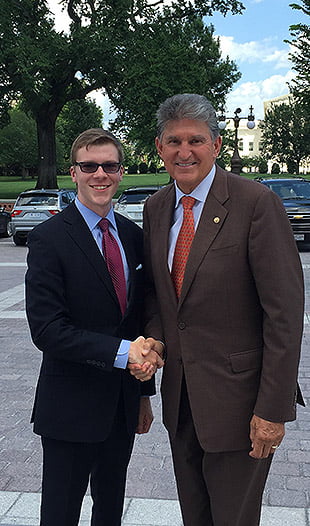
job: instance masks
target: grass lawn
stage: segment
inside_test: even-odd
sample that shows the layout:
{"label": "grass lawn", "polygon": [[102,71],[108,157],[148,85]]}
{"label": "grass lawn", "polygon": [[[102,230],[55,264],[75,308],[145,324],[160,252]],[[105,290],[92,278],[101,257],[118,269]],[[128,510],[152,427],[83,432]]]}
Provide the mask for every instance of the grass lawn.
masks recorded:
{"label": "grass lawn", "polygon": [[[0,200],[7,199],[15,199],[22,191],[35,188],[36,183],[36,179],[30,179],[22,180],[18,177],[0,177]],[[145,174],[125,175],[119,186],[119,188],[116,197],[126,188],[133,186],[164,185],[169,181],[169,176],[165,171],[164,173],[154,174]],[[59,188],[75,188],[75,184],[71,180],[71,176],[57,176],[58,184]]]}
{"label": "grass lawn", "polygon": [[[168,183],[169,177],[167,172],[156,174],[136,174],[130,175],[126,174],[120,184],[115,197],[118,197],[123,190],[129,187],[133,186],[164,185]],[[36,179],[30,179],[22,180],[18,177],[0,177],[0,200],[11,199],[15,199],[23,191],[27,189],[34,189],[36,184]],[[57,176],[58,184],[59,188],[74,188],[75,186],[70,176]],[[289,174],[283,174],[272,176],[269,174],[262,174],[262,177],[294,177]],[[261,175],[257,173],[245,173],[241,175],[252,179]],[[309,179],[310,175],[308,174],[302,177]]]}

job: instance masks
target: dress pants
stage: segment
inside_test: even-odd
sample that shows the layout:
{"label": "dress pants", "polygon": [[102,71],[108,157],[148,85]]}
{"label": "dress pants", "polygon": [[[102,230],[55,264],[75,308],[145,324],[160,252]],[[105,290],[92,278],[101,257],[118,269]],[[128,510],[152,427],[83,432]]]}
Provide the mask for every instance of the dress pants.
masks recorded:
{"label": "dress pants", "polygon": [[91,522],[91,526],[120,526],[123,506],[127,469],[133,445],[134,435],[130,437],[127,431],[124,410],[118,411],[111,433],[105,441],[96,443],[90,443],[68,442],[42,437],[43,453],[43,471],[41,513],[40,526],[78,526],[82,502],[90,481],[90,489],[93,502]]}
{"label": "dress pants", "polygon": [[258,526],[260,521],[262,495],[272,459],[272,454],[266,459],[254,459],[248,456],[249,450],[209,453],[203,450],[198,440],[191,414],[185,382],[183,382],[178,429],[175,437],[170,439],[177,486],[184,526]]}

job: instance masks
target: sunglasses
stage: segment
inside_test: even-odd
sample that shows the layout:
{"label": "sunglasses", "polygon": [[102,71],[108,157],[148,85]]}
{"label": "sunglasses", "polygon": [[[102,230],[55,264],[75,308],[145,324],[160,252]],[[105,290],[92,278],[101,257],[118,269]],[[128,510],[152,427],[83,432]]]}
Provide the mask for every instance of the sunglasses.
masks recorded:
{"label": "sunglasses", "polygon": [[99,169],[97,168],[101,167],[105,173],[117,173],[121,167],[122,163],[110,162],[112,163],[106,163],[84,162],[75,162],[74,165],[78,165],[79,166],[81,171],[85,173],[94,173]]}

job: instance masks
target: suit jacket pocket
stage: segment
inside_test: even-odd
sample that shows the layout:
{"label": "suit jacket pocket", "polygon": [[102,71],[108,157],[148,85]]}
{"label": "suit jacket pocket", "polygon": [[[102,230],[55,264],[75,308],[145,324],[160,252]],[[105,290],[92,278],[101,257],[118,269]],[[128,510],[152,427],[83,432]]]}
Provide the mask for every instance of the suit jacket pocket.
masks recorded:
{"label": "suit jacket pocket", "polygon": [[210,253],[213,255],[222,256],[224,256],[236,253],[239,251],[239,244],[233,244],[235,245],[223,246],[217,246],[211,247]]}
{"label": "suit jacket pocket", "polygon": [[253,369],[257,369],[261,368],[262,360],[262,350],[260,347],[259,349],[255,349],[238,353],[234,353],[229,356],[231,365],[233,372],[238,373]]}

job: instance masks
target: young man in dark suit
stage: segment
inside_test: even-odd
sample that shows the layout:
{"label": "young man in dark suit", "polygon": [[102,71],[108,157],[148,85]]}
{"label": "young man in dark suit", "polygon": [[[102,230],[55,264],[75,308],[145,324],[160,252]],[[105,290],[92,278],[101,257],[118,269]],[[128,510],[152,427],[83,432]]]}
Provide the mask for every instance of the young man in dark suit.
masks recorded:
{"label": "young man in dark suit", "polygon": [[[303,324],[303,280],[301,264],[289,221],[280,199],[265,186],[225,171],[215,164],[221,145],[215,110],[204,96],[183,93],[167,99],[159,108],[156,144],[158,152],[174,182],[149,198],[144,208],[145,252],[149,280],[155,288],[147,296],[149,319],[147,333],[165,342],[167,354],[162,383],[164,422],[169,432],[184,526],[258,526],[262,495],[272,456],[284,437],[284,423],[296,418],[297,375]],[[139,376],[139,366],[131,366],[135,375]]]}
{"label": "young man in dark suit", "polygon": [[[32,337],[35,344],[43,353],[33,412],[34,432],[41,435],[43,448],[43,474],[41,516],[41,526],[74,526],[78,524],[81,506],[89,481],[93,503],[91,525],[96,526],[120,526],[127,468],[133,445],[134,433],[147,433],[153,420],[149,398],[154,392],[154,380],[140,383],[127,370],[127,362],[144,364],[144,338],[138,336],[142,333],[143,289],[143,246],[141,229],[129,220],[113,212],[112,200],[123,174],[123,151],[120,143],[112,134],[101,129],[90,129],[81,134],[73,144],[71,153],[72,163],[70,170],[72,179],[77,185],[77,198],[64,211],[38,226],[29,236],[28,270],[26,276],[26,309]],[[144,365],[145,379],[149,381],[154,371],[164,363],[154,351],[148,353],[148,365]]]}

